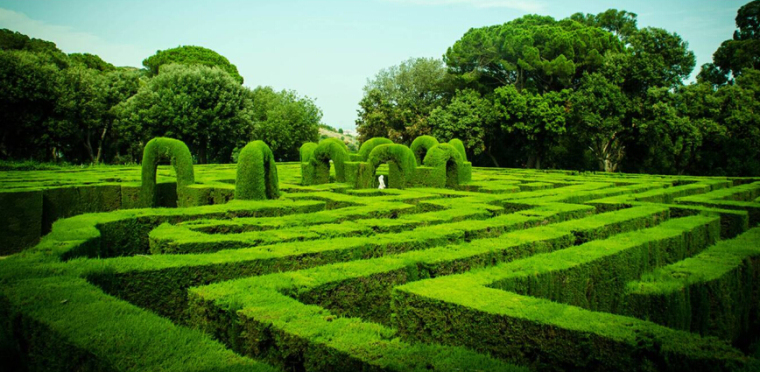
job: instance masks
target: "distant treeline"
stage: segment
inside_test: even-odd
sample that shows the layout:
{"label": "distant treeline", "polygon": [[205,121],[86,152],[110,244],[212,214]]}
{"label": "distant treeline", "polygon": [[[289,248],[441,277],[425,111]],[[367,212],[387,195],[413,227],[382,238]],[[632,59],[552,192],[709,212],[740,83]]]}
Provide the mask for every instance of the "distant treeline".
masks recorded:
{"label": "distant treeline", "polygon": [[93,54],[65,54],[51,42],[32,38],[3,28],[0,35],[0,160],[83,163],[128,163],[140,161],[143,147],[152,138],[161,136],[172,137],[186,142],[197,163],[233,161],[239,149],[251,140],[262,140],[269,144],[278,160],[297,160],[299,148],[303,142],[317,140],[322,113],[312,100],[291,91],[276,91],[268,87],[246,88],[234,64],[214,51],[202,47],[184,46],[158,52],[143,61],[144,68],[116,67]]}
{"label": "distant treeline", "polygon": [[695,68],[695,59],[686,42],[677,34],[658,28],[638,28],[636,14],[612,9],[596,15],[578,13],[561,20],[535,15],[528,15],[500,25],[470,29],[444,53],[442,60],[421,58],[404,61],[400,65],[381,70],[365,87],[357,122],[360,139],[382,136],[407,144],[419,135],[430,134],[443,141],[453,138],[462,138],[476,165],[512,167],[553,168],[674,174],[760,176],[760,1],[753,1],[740,8],[736,17],[737,31],[714,54],[712,63],[702,65],[695,83],[684,83]]}

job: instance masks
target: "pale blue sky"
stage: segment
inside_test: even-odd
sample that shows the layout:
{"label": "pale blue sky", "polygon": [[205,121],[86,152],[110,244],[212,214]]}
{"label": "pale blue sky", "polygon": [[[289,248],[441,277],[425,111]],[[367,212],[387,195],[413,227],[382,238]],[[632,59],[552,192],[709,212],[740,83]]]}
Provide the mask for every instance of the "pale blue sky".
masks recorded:
{"label": "pale blue sky", "polygon": [[731,37],[737,9],[748,1],[717,0],[667,1],[607,1],[451,0],[279,1],[107,1],[0,0],[0,26],[54,42],[65,52],[87,52],[96,54],[115,65],[141,67],[141,61],[159,50],[184,45],[199,45],[218,51],[237,66],[247,86],[269,85],[277,89],[291,89],[315,99],[324,112],[323,122],[336,127],[353,130],[363,85],[382,68],[395,65],[410,57],[439,57],[470,28],[503,23],[529,13],[565,18],[576,12],[597,13],[610,8],[623,9],[638,14],[639,27],[654,26],[678,33],[687,41],[697,57],[697,66],[710,61],[712,54],[722,41]]}

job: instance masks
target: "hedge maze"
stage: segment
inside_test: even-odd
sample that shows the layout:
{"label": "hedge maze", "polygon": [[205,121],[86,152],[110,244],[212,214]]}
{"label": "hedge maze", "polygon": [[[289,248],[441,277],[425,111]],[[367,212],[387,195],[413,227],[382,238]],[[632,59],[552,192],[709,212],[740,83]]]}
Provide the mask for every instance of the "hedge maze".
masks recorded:
{"label": "hedge maze", "polygon": [[[136,167],[0,173],[0,234],[4,237],[0,273],[0,359],[14,370],[71,371],[533,371],[758,371],[760,309],[760,179],[605,174],[470,167],[461,141],[441,143],[431,137],[420,137],[409,148],[380,138],[368,141],[353,155],[337,140],[303,145],[300,162],[276,164],[267,145],[254,141],[241,151],[238,165],[191,166],[183,144],[164,138],[147,147],[142,172]],[[376,189],[377,175],[388,176],[388,189]],[[171,166],[156,166],[163,158]]]}

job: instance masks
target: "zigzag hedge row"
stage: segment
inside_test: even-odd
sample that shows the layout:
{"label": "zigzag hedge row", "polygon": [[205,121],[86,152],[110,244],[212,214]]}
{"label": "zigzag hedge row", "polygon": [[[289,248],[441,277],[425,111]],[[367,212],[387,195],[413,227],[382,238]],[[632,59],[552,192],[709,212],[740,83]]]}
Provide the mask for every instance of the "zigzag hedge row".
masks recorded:
{"label": "zigzag hedge row", "polygon": [[[241,151],[238,165],[189,166],[180,142],[159,138],[146,155],[146,174],[136,167],[0,173],[0,232],[4,239],[0,264],[0,358],[6,370],[56,371],[89,370],[150,371],[553,371],[557,370],[626,371],[760,371],[757,356],[760,314],[760,179],[679,177],[482,168],[471,169],[461,142],[442,143],[424,136],[408,147],[375,138],[354,155],[334,140],[302,146],[300,163],[275,164],[266,143],[254,142]],[[376,176],[387,175],[389,189],[376,189]],[[157,166],[164,156],[174,167]],[[157,208],[141,208],[148,201]]]}

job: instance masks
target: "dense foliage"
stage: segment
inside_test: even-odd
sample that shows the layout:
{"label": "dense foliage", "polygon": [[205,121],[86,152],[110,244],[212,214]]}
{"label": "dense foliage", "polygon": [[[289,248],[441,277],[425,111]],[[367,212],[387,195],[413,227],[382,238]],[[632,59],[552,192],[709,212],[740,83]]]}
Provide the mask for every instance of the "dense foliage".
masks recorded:
{"label": "dense foliage", "polygon": [[277,92],[268,87],[258,87],[252,90],[241,85],[243,81],[235,66],[224,57],[206,48],[185,46],[158,52],[143,62],[145,69],[113,66],[96,55],[85,53],[65,54],[53,43],[3,29],[0,33],[0,81],[4,82],[0,95],[0,160],[27,160],[80,163],[119,163],[140,161],[145,145],[150,138],[164,136],[179,139],[187,143],[196,162],[231,162],[245,144],[253,140],[262,140],[270,145],[276,158],[280,160],[296,160],[300,143],[316,140],[322,113],[312,100],[291,91]]}
{"label": "dense foliage", "polygon": [[[457,137],[462,139],[476,165],[704,175],[760,175],[760,118],[756,117],[760,61],[760,1],[753,1],[739,9],[736,19],[737,31],[715,51],[713,63],[702,66],[696,82],[685,84],[695,68],[695,56],[680,35],[658,28],[638,28],[636,13],[613,9],[598,14],[576,14],[561,20],[535,15],[528,15],[500,25],[470,29],[446,51],[442,60],[411,59],[398,66],[384,69],[366,84],[356,126],[363,139],[375,136],[386,136],[397,142],[409,144],[416,135],[430,134],[444,141]],[[444,72],[423,66],[443,66]]]}

